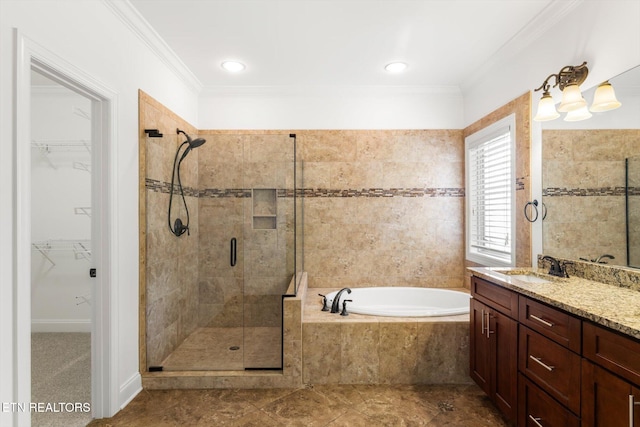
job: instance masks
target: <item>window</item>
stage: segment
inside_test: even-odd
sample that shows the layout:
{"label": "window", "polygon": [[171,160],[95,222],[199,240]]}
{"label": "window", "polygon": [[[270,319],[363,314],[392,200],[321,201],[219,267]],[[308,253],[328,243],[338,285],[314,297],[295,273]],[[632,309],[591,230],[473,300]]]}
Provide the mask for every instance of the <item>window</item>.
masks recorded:
{"label": "window", "polygon": [[489,266],[515,266],[515,218],[514,214],[515,194],[515,126],[514,114],[466,138],[465,142],[466,198],[466,258],[471,261]]}

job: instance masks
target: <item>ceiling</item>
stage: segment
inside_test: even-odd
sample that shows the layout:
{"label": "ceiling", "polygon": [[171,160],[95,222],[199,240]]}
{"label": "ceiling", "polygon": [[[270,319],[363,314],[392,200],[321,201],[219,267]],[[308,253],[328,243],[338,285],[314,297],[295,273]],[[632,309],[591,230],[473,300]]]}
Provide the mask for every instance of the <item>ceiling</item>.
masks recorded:
{"label": "ceiling", "polygon": [[[132,4],[205,87],[232,86],[387,86],[462,87],[472,81],[493,63],[524,47],[526,42],[540,34],[542,27],[562,15],[559,11],[571,3],[564,0],[129,0]],[[220,68],[221,62],[230,58],[247,64],[243,72],[232,74]],[[389,74],[383,67],[391,61],[405,61],[409,67],[402,74]]]}

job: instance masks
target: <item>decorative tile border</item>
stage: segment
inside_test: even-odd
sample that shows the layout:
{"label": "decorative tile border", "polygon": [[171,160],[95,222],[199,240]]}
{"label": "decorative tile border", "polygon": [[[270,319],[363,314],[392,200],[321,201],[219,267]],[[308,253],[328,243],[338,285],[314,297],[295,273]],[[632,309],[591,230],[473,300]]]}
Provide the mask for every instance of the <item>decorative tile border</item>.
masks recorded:
{"label": "decorative tile border", "polygon": [[[625,187],[612,187],[590,188],[569,188],[549,187],[544,189],[543,190],[543,196],[553,197],[562,196],[593,197],[591,196],[623,196],[627,193]],[[632,187],[628,190],[630,195],[636,195],[640,194],[640,188]]]}
{"label": "decorative tile border", "polygon": [[[277,189],[277,197],[289,198],[295,195],[307,198],[324,197],[338,198],[361,197],[465,197],[464,188],[392,188],[388,189],[380,188],[356,189],[310,189],[308,188],[295,190],[291,189]],[[185,196],[211,198],[251,198],[251,189],[205,189],[199,190],[189,187],[184,187],[184,192]],[[146,188],[154,192],[158,192],[168,194],[170,193],[171,184],[147,178],[146,181]],[[174,187],[174,194],[178,193]]]}

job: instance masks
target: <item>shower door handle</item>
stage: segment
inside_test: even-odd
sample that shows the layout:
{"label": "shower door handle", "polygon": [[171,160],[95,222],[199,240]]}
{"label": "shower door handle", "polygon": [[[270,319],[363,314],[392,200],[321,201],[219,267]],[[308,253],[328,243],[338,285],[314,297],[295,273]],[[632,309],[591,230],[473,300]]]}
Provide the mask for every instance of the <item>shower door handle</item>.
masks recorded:
{"label": "shower door handle", "polygon": [[237,241],[235,237],[231,239],[230,244],[230,266],[233,267],[236,265],[237,259]]}

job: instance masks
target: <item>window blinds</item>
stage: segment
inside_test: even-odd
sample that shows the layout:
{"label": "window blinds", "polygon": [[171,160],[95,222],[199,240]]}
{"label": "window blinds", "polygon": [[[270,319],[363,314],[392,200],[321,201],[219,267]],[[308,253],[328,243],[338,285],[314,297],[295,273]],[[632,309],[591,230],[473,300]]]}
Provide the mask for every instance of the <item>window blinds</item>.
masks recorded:
{"label": "window blinds", "polygon": [[500,129],[469,148],[468,157],[468,201],[470,205],[469,248],[469,252],[482,256],[506,262],[511,262],[512,242],[511,208],[513,187],[512,178],[512,160],[511,137],[510,128],[506,127]]}

